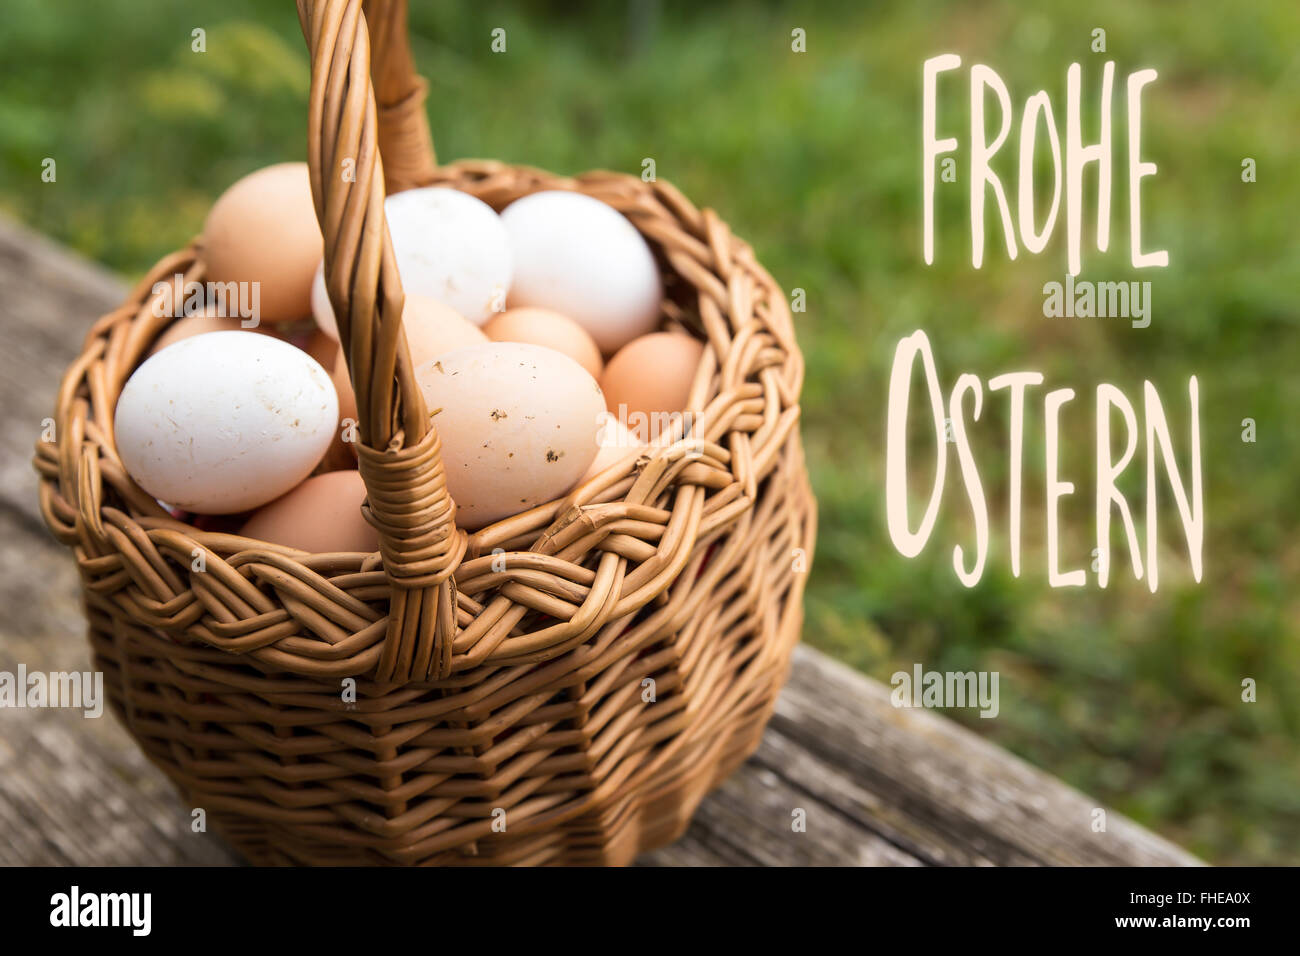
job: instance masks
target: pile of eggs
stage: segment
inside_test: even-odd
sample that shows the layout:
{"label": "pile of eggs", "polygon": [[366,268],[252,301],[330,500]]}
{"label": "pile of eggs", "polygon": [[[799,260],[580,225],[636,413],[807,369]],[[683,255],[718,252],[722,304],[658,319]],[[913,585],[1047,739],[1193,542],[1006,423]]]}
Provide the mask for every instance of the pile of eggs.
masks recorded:
{"label": "pile of eggs", "polygon": [[[479,199],[447,187],[427,187],[388,196],[385,213],[406,298],[402,320],[415,375],[440,438],[447,481],[461,527],[474,530],[565,495],[580,482],[642,450],[648,437],[625,428],[629,414],[644,420],[684,409],[704,346],[686,333],[656,331],[663,288],[656,261],[641,234],[611,206],[579,193],[548,191],[525,196],[498,213]],[[349,440],[355,440],[356,404],[323,274],[322,245],[305,164],[290,163],[264,168],[235,183],[212,207],[203,232],[202,253],[209,289],[257,288],[258,321],[249,329],[238,315],[222,314],[213,296],[166,328],[120,392],[115,414],[115,442],[122,464],[137,484],[179,518],[310,552],[373,552],[378,538],[360,511],[366,493]]]}

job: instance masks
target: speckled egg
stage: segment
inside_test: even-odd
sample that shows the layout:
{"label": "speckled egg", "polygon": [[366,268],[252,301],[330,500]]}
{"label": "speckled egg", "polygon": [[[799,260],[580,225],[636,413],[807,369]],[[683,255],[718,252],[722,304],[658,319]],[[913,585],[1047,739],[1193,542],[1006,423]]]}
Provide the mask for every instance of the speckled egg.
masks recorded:
{"label": "speckled egg", "polygon": [[440,436],[448,489],[457,506],[457,520],[464,528],[478,528],[564,495],[585,474],[598,452],[598,435],[605,411],[603,396],[595,380],[572,359],[545,347],[515,343],[487,343],[451,352],[416,370],[417,378]]}

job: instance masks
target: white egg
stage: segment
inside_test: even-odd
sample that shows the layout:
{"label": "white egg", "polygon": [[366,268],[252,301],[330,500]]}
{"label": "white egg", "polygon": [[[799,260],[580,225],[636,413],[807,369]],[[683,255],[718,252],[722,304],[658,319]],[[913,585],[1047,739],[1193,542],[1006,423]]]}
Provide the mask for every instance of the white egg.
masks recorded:
{"label": "white egg", "polygon": [[565,495],[584,475],[597,454],[599,429],[606,415],[603,395],[593,377],[568,356],[539,345],[493,342],[452,351],[415,370],[417,379],[439,434],[448,490],[457,506],[457,522],[464,528],[475,529]]}
{"label": "white egg", "polygon": [[304,351],[275,338],[238,331],[220,331],[198,335],[173,344],[147,359],[129,378],[118,399],[114,422],[117,450],[128,473],[148,493],[186,511],[208,514],[236,513],[258,507],[287,492],[308,476],[326,451],[338,420],[338,401],[328,373]]}
{"label": "white egg", "polygon": [[509,235],[514,264],[514,279],[508,300],[511,307],[533,306],[553,310],[572,318],[585,328],[605,354],[610,354],[630,340],[653,330],[657,324],[662,293],[661,276],[648,244],[630,221],[607,204],[581,193],[546,191],[523,197],[506,208],[500,217]]}
{"label": "white egg", "polygon": [[424,187],[393,194],[385,200],[385,213],[404,290],[429,296],[455,310],[465,318],[480,325],[494,312],[501,310],[512,280],[512,259],[507,233],[499,215],[487,204],[463,192],[445,187]]}
{"label": "white egg", "polygon": [[337,323],[329,297],[325,281],[322,259],[316,270],[313,280],[310,293],[310,302],[312,315],[319,329],[337,342],[339,338]]}

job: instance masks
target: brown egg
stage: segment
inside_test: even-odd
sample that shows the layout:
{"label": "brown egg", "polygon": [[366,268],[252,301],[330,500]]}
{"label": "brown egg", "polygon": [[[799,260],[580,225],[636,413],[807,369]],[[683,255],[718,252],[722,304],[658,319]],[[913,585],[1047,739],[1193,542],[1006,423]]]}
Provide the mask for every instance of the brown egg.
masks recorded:
{"label": "brown egg", "polygon": [[[243,329],[241,318],[216,315],[216,308],[210,306],[200,312],[181,318],[171,324],[157,339],[148,354],[153,355],[172,344],[197,335],[217,331],[238,331]],[[258,327],[245,330],[265,334],[275,334],[264,328]]]}
{"label": "brown egg", "polygon": [[550,348],[572,358],[595,378],[599,379],[604,365],[599,349],[591,335],[576,322],[565,315],[541,308],[518,307],[493,315],[483,326],[483,330],[492,341],[528,343]]}
{"label": "brown egg", "polygon": [[623,347],[610,359],[600,380],[608,409],[626,425],[626,415],[639,412],[647,414],[683,412],[703,351],[703,343],[687,334],[673,332],[657,332],[636,338]]}
{"label": "brown egg", "polygon": [[301,339],[295,337],[290,340],[318,362],[322,367],[328,371],[333,369],[340,349],[336,340],[319,330],[314,330]]}
{"label": "brown egg", "polygon": [[263,322],[276,323],[301,319],[311,316],[310,295],[313,276],[322,256],[323,243],[311,194],[308,169],[306,163],[284,163],[267,167],[245,176],[227,189],[212,207],[204,227],[201,253],[207,268],[207,281],[258,283],[258,314]]}
{"label": "brown egg", "polygon": [[239,532],[242,536],[315,553],[350,552],[373,552],[378,550],[378,535],[361,514],[360,508],[366,497],[366,489],[359,473],[353,469],[325,473],[308,478],[288,493],[257,510]]}
{"label": "brown egg", "polygon": [[294,336],[290,341],[308,354],[327,370],[339,400],[339,419],[336,425],[334,437],[317,467],[317,473],[356,468],[355,443],[343,441],[342,420],[346,417],[356,418],[355,398],[345,371],[339,379],[338,365],[341,361],[341,350],[336,341],[319,330]]}
{"label": "brown egg", "polygon": [[359,419],[355,395],[347,372],[345,359],[342,349],[335,344],[335,355],[329,367],[331,380],[337,393],[339,406],[339,418],[335,436],[318,466],[318,471],[329,472],[341,469],[355,469],[357,460],[356,443],[359,439],[358,426],[345,429],[343,423],[350,418],[354,423]]}
{"label": "brown egg", "polygon": [[331,378],[338,394],[340,418],[340,422],[348,418],[356,420],[358,416],[357,400],[349,376],[344,353],[340,348],[336,354],[331,373]]}
{"label": "brown egg", "polygon": [[444,354],[462,348],[486,343],[490,339],[478,326],[464,318],[452,308],[428,296],[417,293],[407,293],[402,317],[404,329],[413,366],[417,368]]}

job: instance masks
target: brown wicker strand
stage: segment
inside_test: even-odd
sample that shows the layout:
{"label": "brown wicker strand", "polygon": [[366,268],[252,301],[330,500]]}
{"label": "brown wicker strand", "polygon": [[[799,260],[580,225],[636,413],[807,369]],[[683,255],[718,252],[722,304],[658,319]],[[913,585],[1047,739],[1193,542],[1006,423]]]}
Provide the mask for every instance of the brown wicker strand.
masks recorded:
{"label": "brown wicker strand", "polygon": [[[313,191],[325,241],[325,274],[358,404],[360,472],[369,492],[365,515],[379,533],[381,558],[394,590],[385,647],[376,677],[384,683],[447,677],[456,626],[454,615],[437,613],[454,605],[450,576],[465,549],[465,535],[455,527],[455,508],[446,490],[437,440],[416,382],[400,321],[404,298],[384,214],[384,175],[369,53],[369,32],[360,0],[298,0],[300,19],[313,56],[308,149]],[[380,35],[404,42],[404,30],[395,38],[393,20],[405,12],[400,2],[375,5],[385,24]],[[406,104],[412,100],[400,79],[401,57],[394,57],[381,73]],[[422,152],[413,146],[411,123],[393,135],[392,146]],[[389,121],[409,118],[409,107],[384,114]]]}

